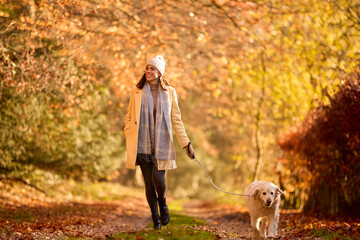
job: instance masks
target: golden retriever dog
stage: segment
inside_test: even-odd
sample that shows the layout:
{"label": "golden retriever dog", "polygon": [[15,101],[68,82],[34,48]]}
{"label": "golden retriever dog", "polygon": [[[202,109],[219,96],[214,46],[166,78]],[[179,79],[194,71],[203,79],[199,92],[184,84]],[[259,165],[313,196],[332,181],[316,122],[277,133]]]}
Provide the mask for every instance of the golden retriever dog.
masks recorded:
{"label": "golden retriever dog", "polygon": [[264,237],[262,238],[271,237],[276,237],[277,231],[277,225],[279,220],[279,216],[280,194],[284,194],[276,185],[271,182],[265,181],[256,181],[251,183],[246,191],[247,196],[246,199],[246,203],[249,210],[251,221],[251,225],[253,228],[254,238]]}

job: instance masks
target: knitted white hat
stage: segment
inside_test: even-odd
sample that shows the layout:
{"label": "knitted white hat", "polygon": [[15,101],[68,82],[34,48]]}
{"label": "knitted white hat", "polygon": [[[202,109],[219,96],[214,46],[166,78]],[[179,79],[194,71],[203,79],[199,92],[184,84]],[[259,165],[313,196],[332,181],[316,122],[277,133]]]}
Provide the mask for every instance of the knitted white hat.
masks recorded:
{"label": "knitted white hat", "polygon": [[163,77],[165,70],[165,63],[164,59],[162,55],[158,55],[150,59],[147,63],[147,65],[151,65],[157,68],[157,69],[161,74]]}

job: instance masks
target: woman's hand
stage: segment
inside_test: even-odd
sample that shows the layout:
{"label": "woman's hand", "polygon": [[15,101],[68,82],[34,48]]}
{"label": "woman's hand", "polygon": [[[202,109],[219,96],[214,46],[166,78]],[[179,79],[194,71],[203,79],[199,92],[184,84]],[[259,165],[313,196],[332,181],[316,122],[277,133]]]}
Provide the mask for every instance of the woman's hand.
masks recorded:
{"label": "woman's hand", "polygon": [[184,150],[185,148],[187,154],[189,158],[194,159],[195,159],[195,153],[193,148],[191,144],[191,142],[189,142],[187,146],[184,147]]}

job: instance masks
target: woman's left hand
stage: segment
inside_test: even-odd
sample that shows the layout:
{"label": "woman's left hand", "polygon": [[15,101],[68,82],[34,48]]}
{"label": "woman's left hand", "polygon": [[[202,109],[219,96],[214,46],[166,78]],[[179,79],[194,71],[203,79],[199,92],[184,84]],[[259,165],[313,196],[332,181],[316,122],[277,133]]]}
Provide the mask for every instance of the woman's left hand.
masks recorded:
{"label": "woman's left hand", "polygon": [[193,148],[191,144],[191,142],[189,142],[187,146],[184,147],[189,158],[194,159],[195,157],[195,153]]}

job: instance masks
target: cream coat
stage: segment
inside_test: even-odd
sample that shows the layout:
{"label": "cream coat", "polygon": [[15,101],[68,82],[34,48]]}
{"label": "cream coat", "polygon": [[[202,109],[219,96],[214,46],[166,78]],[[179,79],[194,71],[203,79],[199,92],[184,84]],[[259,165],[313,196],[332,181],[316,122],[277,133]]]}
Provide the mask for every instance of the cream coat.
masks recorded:
{"label": "cream coat", "polygon": [[[135,169],[136,158],[137,154],[138,140],[138,136],[140,117],[140,113],[142,98],[143,90],[136,87],[134,87],[131,92],[130,102],[128,107],[127,114],[125,120],[125,126],[124,131],[126,139],[127,157],[126,167],[130,169]],[[171,87],[168,87],[168,91],[164,93],[169,94],[170,106],[169,111],[171,115],[172,127],[174,130],[177,137],[179,143],[182,148],[188,144],[189,140],[186,133],[182,120],[175,89]],[[161,165],[158,161],[158,170],[170,170],[176,168],[176,161],[166,161],[162,161]]]}

